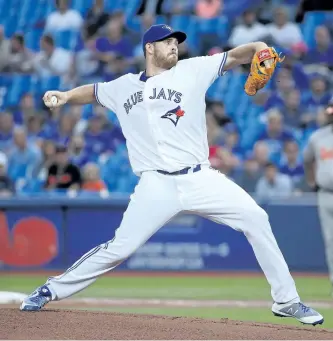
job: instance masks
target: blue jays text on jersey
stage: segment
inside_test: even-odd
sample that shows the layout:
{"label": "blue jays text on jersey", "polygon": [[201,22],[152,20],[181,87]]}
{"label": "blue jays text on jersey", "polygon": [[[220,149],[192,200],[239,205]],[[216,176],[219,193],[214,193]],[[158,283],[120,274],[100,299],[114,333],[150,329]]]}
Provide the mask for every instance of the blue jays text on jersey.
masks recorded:
{"label": "blue jays text on jersey", "polygon": [[[176,103],[180,103],[181,101],[182,93],[176,91],[176,90],[160,88],[152,88],[153,92],[152,93],[149,97],[149,99],[153,100],[158,99],[162,99],[175,102]],[[130,111],[137,103],[144,101],[143,100],[143,93],[142,91],[138,91],[130,96],[123,105],[125,110],[128,115]]]}

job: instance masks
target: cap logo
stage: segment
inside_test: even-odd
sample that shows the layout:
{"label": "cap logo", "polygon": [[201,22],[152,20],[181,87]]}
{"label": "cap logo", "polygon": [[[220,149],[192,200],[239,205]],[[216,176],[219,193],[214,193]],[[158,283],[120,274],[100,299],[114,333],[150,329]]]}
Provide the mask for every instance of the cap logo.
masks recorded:
{"label": "cap logo", "polygon": [[171,27],[167,25],[163,25],[162,27],[169,30],[170,31],[172,31]]}

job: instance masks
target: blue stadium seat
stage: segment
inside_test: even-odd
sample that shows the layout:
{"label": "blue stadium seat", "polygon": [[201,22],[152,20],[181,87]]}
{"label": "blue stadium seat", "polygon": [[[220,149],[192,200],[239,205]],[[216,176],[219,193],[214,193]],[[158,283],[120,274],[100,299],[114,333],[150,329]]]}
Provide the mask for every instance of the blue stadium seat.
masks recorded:
{"label": "blue stadium seat", "polygon": [[259,124],[253,124],[253,125],[246,128],[243,132],[241,140],[241,145],[245,150],[249,150],[252,149],[254,143],[256,138],[259,134],[262,128],[261,127]]}
{"label": "blue stadium seat", "polygon": [[223,14],[229,18],[229,19],[233,19],[242,14],[246,9],[250,8],[254,8],[261,4],[263,2],[260,0],[236,0],[238,1],[230,0],[225,0],[224,3],[223,10]]}
{"label": "blue stadium seat", "polygon": [[40,39],[43,34],[43,30],[39,28],[40,29],[36,28],[29,30],[25,35],[25,40],[27,48],[28,48],[34,51],[38,51],[40,48]]}
{"label": "blue stadium seat", "polygon": [[117,182],[116,192],[127,193],[133,193],[134,189],[138,182],[138,178],[133,175],[129,175],[125,176],[120,176]]}
{"label": "blue stadium seat", "polygon": [[13,79],[11,87],[9,92],[8,99],[8,105],[10,106],[14,106],[18,105],[19,102],[21,97],[24,93],[29,92],[31,84],[31,80],[32,76],[30,75],[22,75],[16,74],[18,75],[13,75]]}
{"label": "blue stadium seat", "polygon": [[85,16],[88,11],[92,6],[93,4],[93,0],[72,0],[71,5],[71,7],[79,12],[83,16]]}
{"label": "blue stadium seat", "polygon": [[116,126],[120,127],[120,123],[115,113],[109,110],[107,112],[107,117],[110,122]]}
{"label": "blue stadium seat", "polygon": [[161,15],[157,15],[156,18],[156,24],[167,24],[167,20],[165,16]]}
{"label": "blue stadium seat", "polygon": [[229,82],[232,78],[232,72],[228,72],[223,76],[216,79],[216,80],[207,91],[207,97],[212,100],[224,101],[226,98],[226,93],[228,89],[228,84]]}
{"label": "blue stadium seat", "polygon": [[41,95],[43,91],[41,85],[41,80],[35,75],[33,75],[31,79],[30,86],[30,92],[34,94],[36,97],[36,95],[40,96]]}
{"label": "blue stadium seat", "polygon": [[220,16],[215,18],[209,19],[201,18],[197,17],[193,17],[195,22],[196,23],[192,24],[190,28],[195,28],[196,32],[200,34],[215,34],[221,38],[221,39],[226,40],[229,32],[229,21],[227,17],[225,16]]}
{"label": "blue stadium seat", "polygon": [[29,6],[29,2],[27,1],[23,1],[23,4],[22,2],[20,10],[18,13],[18,21],[17,28],[19,31],[24,30],[24,29],[29,21],[30,21],[30,16],[31,14],[29,10],[31,9],[31,6]]}
{"label": "blue stadium seat", "polygon": [[30,85],[28,91],[34,94],[36,98],[40,98],[45,92],[51,89],[61,89],[61,80],[59,76],[53,76],[40,78],[35,75],[32,75],[30,81]]}
{"label": "blue stadium seat", "polygon": [[137,16],[128,16],[126,19],[126,25],[129,29],[134,31],[136,32],[140,32],[141,30],[141,17]]}
{"label": "blue stadium seat", "polygon": [[106,162],[102,164],[99,164],[101,169],[100,173],[101,177],[104,181],[109,191],[115,191],[115,190],[117,186],[117,178],[119,174],[118,170],[119,162],[120,164],[120,159],[118,156],[112,155]]}
{"label": "blue stadium seat", "polygon": [[45,77],[41,79],[41,89],[42,93],[43,93],[51,89],[57,89],[61,88],[61,80],[59,76],[51,76],[49,77]]}
{"label": "blue stadium seat", "polygon": [[128,0],[113,0],[111,1],[105,1],[105,7],[106,11],[111,12],[115,11],[116,10],[123,10],[125,8],[127,1]]}
{"label": "blue stadium seat", "polygon": [[8,105],[8,101],[9,93],[12,85],[13,77],[12,79],[11,75],[5,74],[0,74],[0,108],[1,110],[5,109]]}
{"label": "blue stadium seat", "polygon": [[26,26],[26,31],[28,34],[32,30],[36,28],[37,23],[40,23],[40,29],[41,29],[46,18],[46,14],[48,6],[47,1],[48,0],[39,0],[37,3],[33,2],[27,2],[29,3],[29,7],[28,11],[29,15],[29,20]]}
{"label": "blue stadium seat", "polygon": [[190,16],[186,15],[176,15],[172,16],[170,21],[170,25],[173,29],[178,30],[186,31],[186,33],[188,29],[190,24]]}
{"label": "blue stadium seat", "polygon": [[39,179],[30,178],[32,179],[22,181],[20,188],[15,188],[22,194],[32,194],[41,192],[43,189],[44,182]]}
{"label": "blue stadium seat", "polygon": [[11,15],[5,19],[3,23],[3,24],[5,28],[5,34],[7,38],[10,38],[17,30],[18,23],[17,16]]}
{"label": "blue stadium seat", "polygon": [[123,6],[125,13],[126,17],[131,17],[136,15],[134,14],[136,14],[141,2],[141,0],[133,0],[129,1],[124,1],[124,8]]}
{"label": "blue stadium seat", "polygon": [[7,6],[6,0],[0,0],[0,9],[1,7],[0,16],[0,23],[3,23],[3,19],[7,17],[8,15],[8,11],[9,13],[10,6]]}
{"label": "blue stadium seat", "polygon": [[78,31],[70,30],[66,30],[64,31],[60,31],[52,33],[53,37],[54,37],[56,46],[64,48],[64,49],[73,51],[75,48],[77,44],[78,38],[80,34],[80,32]]}
{"label": "blue stadium seat", "polygon": [[239,96],[237,102],[233,103],[237,103],[236,108],[231,108],[232,111],[230,111],[230,116],[232,116],[235,123],[242,128],[244,127],[245,119],[243,118],[247,115],[248,109],[251,105],[251,101],[250,97],[245,94],[243,89],[242,92],[238,92],[238,94],[242,94],[242,96]]}
{"label": "blue stadium seat", "polygon": [[199,51],[198,52],[200,42],[198,38],[198,34],[197,21],[197,17],[193,16],[191,16],[190,15],[188,24],[187,29],[183,29],[186,31],[187,35],[187,43],[190,49],[198,53]]}
{"label": "blue stadium seat", "polygon": [[246,80],[246,74],[238,72],[232,72],[228,71],[222,78],[227,78],[225,77],[230,76],[226,79],[225,92],[226,92],[224,101],[226,109],[229,115],[233,116],[235,112],[235,107],[236,109],[235,103],[239,103],[239,102],[241,98],[239,97],[245,95],[244,93],[244,84]]}

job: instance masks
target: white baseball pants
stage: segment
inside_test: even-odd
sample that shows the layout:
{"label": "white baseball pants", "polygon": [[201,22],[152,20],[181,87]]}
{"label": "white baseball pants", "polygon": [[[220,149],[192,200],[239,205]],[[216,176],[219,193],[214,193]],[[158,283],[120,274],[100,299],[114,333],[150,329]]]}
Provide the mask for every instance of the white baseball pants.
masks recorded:
{"label": "white baseball pants", "polygon": [[197,172],[184,175],[164,175],[154,171],[144,172],[132,195],[127,209],[113,239],[89,251],[62,275],[49,278],[46,284],[50,287],[54,300],[61,300],[82,290],[94,282],[97,277],[113,269],[132,254],[156,232],[172,218],[180,212],[186,212],[203,216],[216,222],[227,225],[236,230],[244,233],[252,247],[256,257],[271,287],[271,293],[274,301],[280,303],[299,300],[294,281],[290,274],[288,267],[273,235],[266,212],[256,204],[249,194],[221,173],[213,169],[206,167]]}

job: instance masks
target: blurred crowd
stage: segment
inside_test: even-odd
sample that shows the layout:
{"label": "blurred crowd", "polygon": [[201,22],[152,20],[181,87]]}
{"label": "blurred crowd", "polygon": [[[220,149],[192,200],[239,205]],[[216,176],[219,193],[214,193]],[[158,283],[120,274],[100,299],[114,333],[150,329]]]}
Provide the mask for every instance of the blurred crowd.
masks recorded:
{"label": "blurred crowd", "polygon": [[[107,0],[88,1],[90,8],[74,8],[78,1],[60,0],[39,0],[35,3],[51,10],[22,31],[8,33],[6,23],[0,26],[0,195],[5,196],[16,194],[29,195],[47,191],[51,193],[83,193],[107,196],[113,192],[131,193],[139,179],[130,170],[124,138],[115,114],[98,105],[70,106],[51,111],[43,106],[39,84],[45,84],[45,90],[56,87],[64,90],[84,84],[112,80],[128,72],[136,73],[144,69],[144,59],[141,43],[142,33],[153,24],[163,22],[185,30],[189,36],[188,42],[179,46],[179,59],[222,52],[244,43],[260,40],[272,45],[286,57],[269,85],[252,98],[244,96],[242,88],[249,71],[248,65],[233,70],[217,81],[207,93],[207,124],[211,163],[257,198],[265,200],[273,196],[288,196],[310,191],[304,178],[302,151],[311,133],[328,122],[324,111],[332,96],[333,45],[332,40],[333,20],[324,20],[310,27],[306,21],[308,13],[322,11],[329,14],[333,7],[329,1],[290,0],[240,1],[239,6],[230,0],[151,0],[133,1],[134,12],[127,13],[128,5],[127,1],[118,1],[118,8],[109,9]],[[38,46],[33,48],[36,42],[29,34],[30,29],[41,31]],[[203,28],[199,35],[197,31],[197,20]],[[15,7],[15,0],[8,0],[10,7]],[[227,12],[236,14],[230,17]]]}

